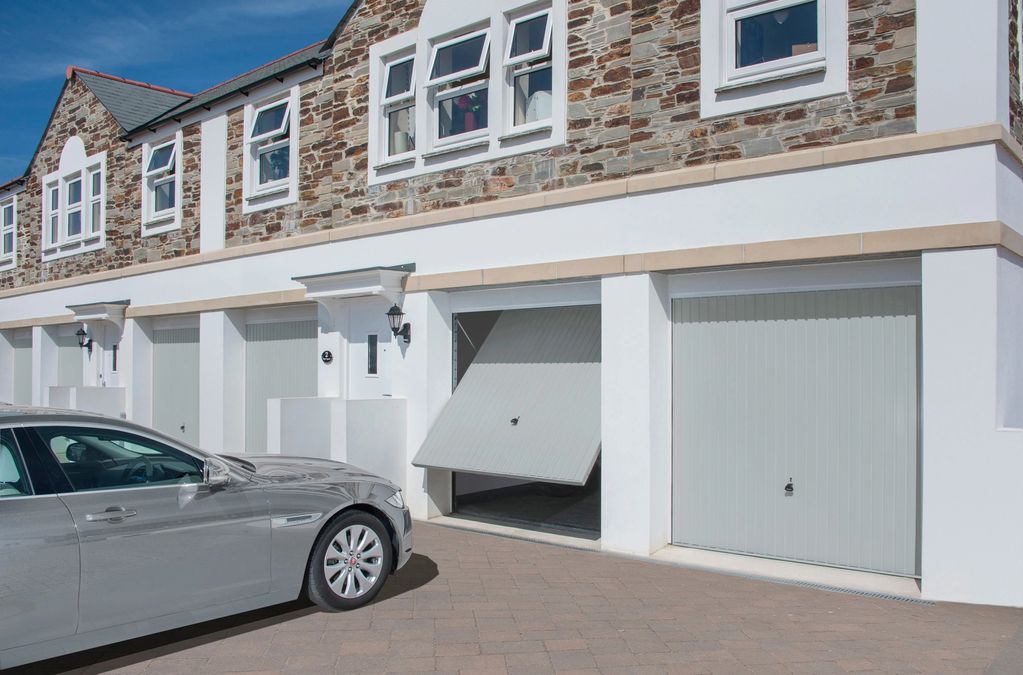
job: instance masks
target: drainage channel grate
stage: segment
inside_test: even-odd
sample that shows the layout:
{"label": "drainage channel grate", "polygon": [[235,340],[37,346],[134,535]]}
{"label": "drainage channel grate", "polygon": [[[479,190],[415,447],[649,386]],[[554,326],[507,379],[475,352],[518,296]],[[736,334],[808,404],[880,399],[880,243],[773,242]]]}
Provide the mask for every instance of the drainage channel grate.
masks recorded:
{"label": "drainage channel grate", "polygon": [[934,602],[914,597],[853,589],[803,581],[743,575],[749,578],[804,588],[840,593],[869,598],[896,601],[927,606],[934,606]]}

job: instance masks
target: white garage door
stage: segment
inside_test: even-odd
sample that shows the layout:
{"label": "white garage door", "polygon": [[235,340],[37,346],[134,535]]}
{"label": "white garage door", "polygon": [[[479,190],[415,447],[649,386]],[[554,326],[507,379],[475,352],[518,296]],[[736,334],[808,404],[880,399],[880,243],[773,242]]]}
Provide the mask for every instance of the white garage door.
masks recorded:
{"label": "white garage door", "polygon": [[198,444],[199,419],[199,327],[182,327],[178,328],[157,329],[153,331],[153,424],[156,429],[194,445]]}
{"label": "white garage door", "polygon": [[83,382],[83,348],[79,346],[77,335],[61,335],[56,338],[58,371],[57,376],[57,386],[81,386]]}
{"label": "white garage door", "polygon": [[252,453],[267,452],[267,399],[317,396],[317,320],[270,323],[256,323],[246,325],[246,451]]}
{"label": "white garage door", "polygon": [[678,544],[911,576],[917,575],[918,338],[919,288],[908,287],[683,299],[674,301],[673,541]]}
{"label": "white garage door", "polygon": [[13,399],[12,403],[17,404],[28,405],[32,403],[32,338],[16,338],[13,342],[14,351],[13,358]]}

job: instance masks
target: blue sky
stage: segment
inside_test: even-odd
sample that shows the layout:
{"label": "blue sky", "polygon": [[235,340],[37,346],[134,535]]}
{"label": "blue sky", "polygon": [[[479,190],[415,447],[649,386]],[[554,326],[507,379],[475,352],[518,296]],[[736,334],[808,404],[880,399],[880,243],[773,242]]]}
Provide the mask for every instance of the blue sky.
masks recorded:
{"label": "blue sky", "polygon": [[0,23],[0,41],[4,46],[4,55],[0,62],[0,98],[3,102],[0,132],[0,183],[23,174],[62,86],[67,65],[74,65],[194,93],[326,37],[343,15],[351,0],[176,0],[172,2],[151,2],[144,0],[31,0],[27,2],[3,0],[4,21]]}

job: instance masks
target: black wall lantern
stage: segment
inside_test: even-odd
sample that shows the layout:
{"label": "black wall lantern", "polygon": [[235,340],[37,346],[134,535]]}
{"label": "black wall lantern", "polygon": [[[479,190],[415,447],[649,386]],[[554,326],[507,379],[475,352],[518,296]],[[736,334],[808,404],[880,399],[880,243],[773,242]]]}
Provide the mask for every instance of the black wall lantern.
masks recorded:
{"label": "black wall lantern", "polygon": [[402,336],[406,344],[410,343],[411,335],[411,328],[409,323],[403,323],[404,315],[399,305],[395,304],[386,312],[390,326],[395,337]]}
{"label": "black wall lantern", "polygon": [[91,338],[87,338],[87,333],[83,328],[79,328],[75,334],[77,336],[79,345],[82,348],[86,348],[91,357],[93,346],[93,341]]}

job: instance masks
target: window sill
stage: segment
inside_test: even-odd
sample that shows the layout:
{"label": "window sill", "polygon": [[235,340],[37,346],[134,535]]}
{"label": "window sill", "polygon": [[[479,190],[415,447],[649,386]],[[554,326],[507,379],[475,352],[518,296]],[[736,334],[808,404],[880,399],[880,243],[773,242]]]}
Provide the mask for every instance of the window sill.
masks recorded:
{"label": "window sill", "polygon": [[497,138],[499,142],[504,142],[547,132],[548,133],[553,132],[553,124],[550,123],[519,130],[513,130]]}
{"label": "window sill", "polygon": [[373,169],[378,171],[415,162],[416,156],[413,154],[391,159],[377,164],[373,166]]}
{"label": "window sill", "polygon": [[456,144],[446,145],[435,149],[429,152],[423,153],[422,158],[427,159],[465,150],[490,146],[490,136],[484,137]]}
{"label": "window sill", "polygon": [[285,185],[270,189],[269,189],[245,196],[245,200],[248,202],[258,201],[268,197],[279,196],[287,193],[291,190],[291,185]]}
{"label": "window sill", "polygon": [[714,89],[715,93],[723,93],[765,84],[802,77],[808,75],[822,73],[826,73],[826,64],[821,63],[803,69],[775,74],[768,74],[761,76],[755,76],[748,79],[741,80],[725,84]]}
{"label": "window sill", "polygon": [[177,213],[170,213],[170,214],[157,217],[143,223],[142,232],[143,237],[159,235],[178,228],[179,224]]}
{"label": "window sill", "polygon": [[17,267],[13,255],[4,258],[0,258],[0,271],[5,271]]}

